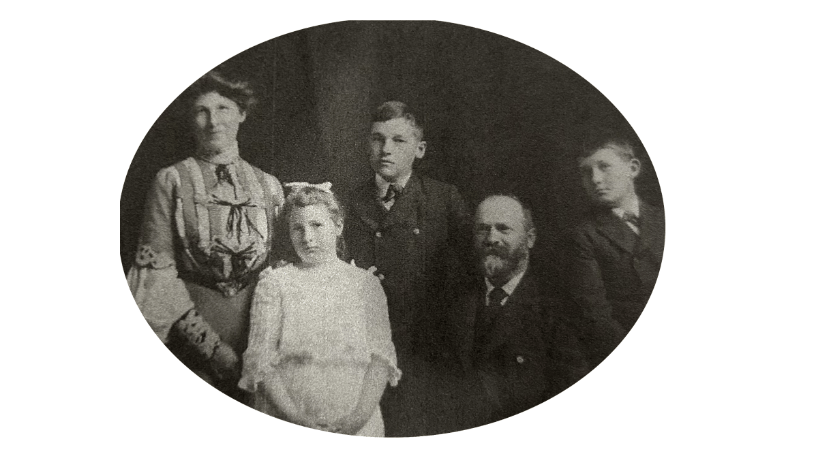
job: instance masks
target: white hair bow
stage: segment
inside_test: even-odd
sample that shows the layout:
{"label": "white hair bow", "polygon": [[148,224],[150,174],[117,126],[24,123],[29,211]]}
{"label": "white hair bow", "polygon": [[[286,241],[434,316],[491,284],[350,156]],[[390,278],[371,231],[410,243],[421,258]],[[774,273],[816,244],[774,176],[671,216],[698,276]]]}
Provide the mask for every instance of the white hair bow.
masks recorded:
{"label": "white hair bow", "polygon": [[328,193],[332,193],[331,189],[332,185],[331,182],[326,182],[319,184],[311,184],[307,182],[292,182],[288,183],[285,183],[284,186],[294,190],[306,187],[311,187],[316,188]]}

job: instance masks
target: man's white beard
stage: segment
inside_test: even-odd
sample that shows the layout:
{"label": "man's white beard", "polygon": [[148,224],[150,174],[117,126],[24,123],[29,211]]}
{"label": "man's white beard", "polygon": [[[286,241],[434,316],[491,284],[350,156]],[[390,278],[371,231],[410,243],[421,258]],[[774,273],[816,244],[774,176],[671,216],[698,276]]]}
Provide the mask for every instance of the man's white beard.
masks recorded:
{"label": "man's white beard", "polygon": [[494,279],[492,278],[507,276],[512,273],[517,265],[517,261],[513,261],[512,259],[501,257],[494,255],[488,255],[483,258],[483,267],[484,273],[487,278]]}
{"label": "man's white beard", "polygon": [[523,244],[509,252],[504,249],[499,249],[490,254],[482,256],[481,265],[485,275],[488,279],[510,279],[518,269],[522,262],[526,260],[528,253],[528,248],[525,242]]}

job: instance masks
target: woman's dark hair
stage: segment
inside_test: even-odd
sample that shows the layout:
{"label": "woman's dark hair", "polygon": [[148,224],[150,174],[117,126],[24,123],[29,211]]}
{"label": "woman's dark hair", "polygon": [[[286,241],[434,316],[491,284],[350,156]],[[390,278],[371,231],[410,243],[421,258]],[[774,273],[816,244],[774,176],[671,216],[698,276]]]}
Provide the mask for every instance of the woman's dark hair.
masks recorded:
{"label": "woman's dark hair", "polygon": [[257,103],[252,87],[249,82],[241,80],[234,80],[227,77],[219,71],[211,71],[200,78],[187,89],[185,93],[185,100],[188,104],[188,108],[200,96],[208,93],[215,92],[235,102],[242,111],[247,113],[251,111]]}

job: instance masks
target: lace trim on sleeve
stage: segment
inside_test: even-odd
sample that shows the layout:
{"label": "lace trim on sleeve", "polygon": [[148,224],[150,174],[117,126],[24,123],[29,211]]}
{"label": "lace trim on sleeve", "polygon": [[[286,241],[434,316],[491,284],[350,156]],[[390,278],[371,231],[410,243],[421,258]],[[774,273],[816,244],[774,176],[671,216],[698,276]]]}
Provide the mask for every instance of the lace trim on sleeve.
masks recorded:
{"label": "lace trim on sleeve", "polygon": [[174,265],[175,261],[171,256],[164,252],[158,252],[153,249],[147,244],[139,246],[135,259],[135,265],[140,268],[147,268],[160,269],[169,267]]}
{"label": "lace trim on sleeve", "polygon": [[372,354],[374,358],[376,358],[382,362],[384,362],[388,369],[389,375],[389,384],[395,388],[398,384],[398,383],[402,376],[402,371],[398,368],[396,364],[392,362],[392,359],[385,356],[379,353],[373,353]]}
{"label": "lace trim on sleeve", "polygon": [[367,327],[370,355],[377,358],[386,364],[389,370],[389,384],[396,387],[403,373],[397,366],[397,354],[391,338],[391,329],[388,314],[387,300],[379,279],[369,272],[365,272],[367,288],[367,317],[368,323]]}

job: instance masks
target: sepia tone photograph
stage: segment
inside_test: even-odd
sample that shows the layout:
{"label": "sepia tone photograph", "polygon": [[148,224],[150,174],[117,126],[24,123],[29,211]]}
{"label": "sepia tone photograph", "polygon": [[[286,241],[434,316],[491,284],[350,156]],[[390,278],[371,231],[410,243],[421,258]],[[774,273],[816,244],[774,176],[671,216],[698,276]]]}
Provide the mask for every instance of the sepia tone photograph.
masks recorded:
{"label": "sepia tone photograph", "polygon": [[445,2],[153,2],[106,4],[82,1],[6,5],[4,147],[6,297],[4,301],[3,460],[513,460],[819,460],[824,377],[820,372],[822,310],[816,308],[822,250],[816,207],[816,175],[824,165],[816,135],[824,102],[816,11],[801,2],[778,4],[603,2],[461,4]]}
{"label": "sepia tone photograph", "polygon": [[304,29],[263,42],[217,65],[185,89],[158,118],[136,151],[121,195],[121,259],[132,295],[150,328],[183,365],[230,398],[266,414],[312,429],[362,436],[413,437],[457,432],[510,418],[563,392],[608,358],[641,315],[657,279],[664,250],[664,211],[660,188],[651,159],[629,123],[602,93],[565,65],[526,45],[480,29],[437,21],[348,21]]}

